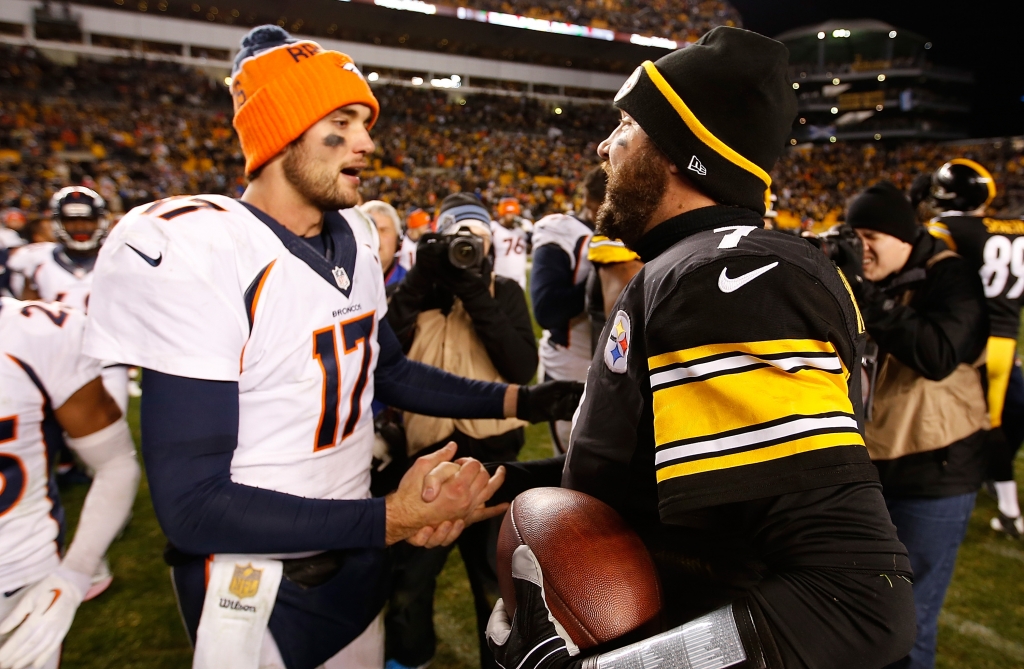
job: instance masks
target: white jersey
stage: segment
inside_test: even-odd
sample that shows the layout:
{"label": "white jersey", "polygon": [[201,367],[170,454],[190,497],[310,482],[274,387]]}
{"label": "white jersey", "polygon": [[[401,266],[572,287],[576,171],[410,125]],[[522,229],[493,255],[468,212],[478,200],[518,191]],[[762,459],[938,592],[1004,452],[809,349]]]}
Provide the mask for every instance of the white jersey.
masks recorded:
{"label": "white jersey", "polygon": [[237,483],[317,499],[359,499],[369,497],[370,467],[374,437],[370,404],[374,394],[374,372],[379,354],[378,325],[387,312],[383,276],[373,236],[364,220],[343,212],[326,214],[325,223],[336,241],[332,261],[259,210],[227,197],[208,195],[157,202],[129,212],[108,237],[97,260],[85,350],[94,356],[178,376],[239,383],[239,434],[231,465],[231,479]]}
{"label": "white jersey", "polygon": [[[92,284],[92,263],[80,264],[72,260],[65,252],[62,245],[51,242],[42,242],[25,246],[12,253],[8,263],[8,270],[23,277],[25,284],[35,288],[41,300],[48,302],[62,302],[82,311],[87,310]],[[13,287],[17,296],[23,288],[21,284]]]}
{"label": "white jersey", "polygon": [[498,222],[492,221],[490,227],[495,254],[494,270],[497,275],[516,280],[525,291],[526,285],[526,272],[528,237],[527,231],[518,225],[510,229],[505,227]]}
{"label": "white jersey", "polygon": [[412,240],[407,236],[404,235],[398,252],[398,264],[407,270],[409,270],[415,265],[416,257],[417,242]]}
{"label": "white jersey", "polygon": [[9,249],[13,249],[18,248],[26,244],[25,240],[14,230],[0,224],[0,246]]}
{"label": "white jersey", "polygon": [[51,488],[50,473],[62,433],[52,411],[62,406],[75,392],[100,375],[102,363],[81,353],[85,315],[65,306],[0,298],[0,594],[42,579],[59,565],[58,540],[63,516],[55,488]]}
{"label": "white jersey", "polygon": [[[555,379],[585,381],[591,358],[591,327],[586,312],[582,312],[570,321],[567,345],[561,345],[552,340],[552,332],[544,331],[539,347],[540,364],[544,373]],[[555,244],[567,254],[573,273],[574,286],[585,283],[593,267],[587,256],[588,243],[594,231],[573,216],[563,214],[551,214],[534,223],[533,240],[534,251],[545,245]]]}
{"label": "white jersey", "polygon": [[[12,290],[17,298],[21,296],[26,285],[33,286],[40,300],[46,302],[60,302],[82,311],[87,312],[92,288],[92,273],[94,258],[86,264],[79,264],[68,256],[61,245],[50,242],[29,244],[14,252],[8,264],[9,270],[13,273],[11,278]],[[128,398],[128,383],[127,368],[109,363],[103,371],[103,384],[124,414],[127,410]]]}

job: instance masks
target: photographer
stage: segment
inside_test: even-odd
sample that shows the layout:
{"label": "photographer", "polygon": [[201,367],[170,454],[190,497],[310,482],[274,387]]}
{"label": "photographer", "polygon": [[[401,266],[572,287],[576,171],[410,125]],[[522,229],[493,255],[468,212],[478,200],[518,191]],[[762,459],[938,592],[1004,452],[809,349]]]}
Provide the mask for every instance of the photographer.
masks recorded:
{"label": "photographer", "polygon": [[[454,193],[443,200],[438,218],[438,234],[424,234],[417,246],[417,261],[390,299],[388,320],[410,358],[473,379],[527,384],[536,372],[538,354],[524,292],[514,279],[494,275],[489,213],[474,196]],[[385,625],[389,667],[420,666],[432,660],[436,644],[432,621],[435,581],[451,549],[429,550],[410,547],[397,553],[394,584]],[[523,422],[514,419],[494,420],[449,420],[408,413],[403,414],[409,457],[424,455],[452,440],[459,444],[458,456],[473,456],[483,461],[515,461],[524,442]],[[499,595],[493,566],[497,524],[479,523],[461,537],[459,547],[468,572],[476,606],[481,641],[490,610]],[[492,654],[481,644],[482,667],[493,666]]]}
{"label": "photographer", "polygon": [[979,277],[966,261],[920,227],[911,204],[897,187],[882,181],[852,200],[846,219],[863,244],[863,261],[849,239],[839,239],[837,261],[855,293],[871,343],[877,346],[877,367],[865,365],[872,387],[868,396],[865,442],[880,475],[887,506],[900,539],[907,547],[914,574],[917,638],[909,656],[892,666],[928,669],[934,665],[938,616],[986,466],[983,449],[989,424],[980,369],[989,329],[984,292]]}

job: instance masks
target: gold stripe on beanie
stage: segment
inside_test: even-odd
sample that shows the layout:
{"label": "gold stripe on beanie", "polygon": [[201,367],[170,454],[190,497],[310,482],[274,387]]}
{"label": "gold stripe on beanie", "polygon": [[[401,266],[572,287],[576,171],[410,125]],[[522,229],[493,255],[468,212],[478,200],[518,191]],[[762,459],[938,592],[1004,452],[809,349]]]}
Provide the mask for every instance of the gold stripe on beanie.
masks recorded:
{"label": "gold stripe on beanie", "polygon": [[761,168],[728,146],[707,129],[693,113],[658,70],[653,62],[647,60],[641,65],[664,98],[669,102],[693,134],[706,145],[720,155],[742,169],[756,176],[765,183],[766,187],[771,185],[771,177]]}

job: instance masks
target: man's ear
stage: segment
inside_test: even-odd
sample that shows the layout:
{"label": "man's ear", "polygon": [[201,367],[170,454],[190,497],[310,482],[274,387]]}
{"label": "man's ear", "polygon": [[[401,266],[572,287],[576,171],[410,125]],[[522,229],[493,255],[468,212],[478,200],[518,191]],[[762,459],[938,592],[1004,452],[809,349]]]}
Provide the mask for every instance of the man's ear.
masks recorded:
{"label": "man's ear", "polygon": [[670,173],[675,174],[679,174],[679,169],[677,165],[673,162],[669,160],[669,169]]}

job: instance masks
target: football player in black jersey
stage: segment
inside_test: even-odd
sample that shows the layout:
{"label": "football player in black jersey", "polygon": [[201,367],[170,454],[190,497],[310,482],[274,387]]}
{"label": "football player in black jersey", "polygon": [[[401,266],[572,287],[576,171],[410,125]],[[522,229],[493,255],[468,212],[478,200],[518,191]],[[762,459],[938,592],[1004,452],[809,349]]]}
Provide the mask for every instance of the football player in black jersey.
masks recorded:
{"label": "football player in black jersey", "polygon": [[787,669],[878,669],[904,657],[914,641],[914,618],[909,561],[886,511],[876,470],[870,462],[861,431],[860,364],[864,326],[845,280],[822,253],[800,238],[764,230],[763,218],[771,171],[789,135],[797,104],[787,77],[788,53],[781,43],[744,30],[719,27],[691,46],[640,66],[615,97],[622,121],[598,149],[610,173],[607,194],[598,216],[597,232],[625,241],[646,263],[614,304],[590,366],[584,398],[577,413],[561,483],[611,504],[642,537],[656,563],[663,588],[664,633],[586,658],[554,621],[542,597],[543,569],[528,547],[518,547],[511,562],[518,606],[512,622],[500,602],[492,614],[488,635],[499,664],[510,669],[593,669],[721,667]]}
{"label": "football player in black jersey", "polygon": [[[985,216],[985,209],[997,195],[994,177],[981,165],[969,159],[955,159],[946,163],[932,175],[929,200],[942,213],[926,225],[930,233],[971,263],[981,275],[988,303],[991,332],[987,349],[988,397],[991,426],[991,475],[994,480],[998,499],[998,516],[991,520],[992,529],[1020,539],[1024,531],[1014,478],[1013,461],[1024,437],[1021,427],[1024,410],[1021,390],[1024,385],[1020,367],[1015,365],[1016,348],[1024,288],[1024,221],[996,219]],[[1008,393],[1008,387],[1017,391]]]}

